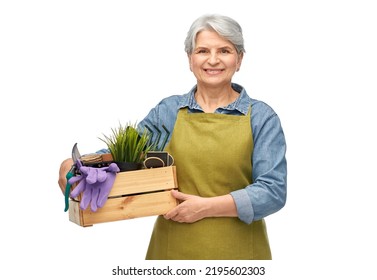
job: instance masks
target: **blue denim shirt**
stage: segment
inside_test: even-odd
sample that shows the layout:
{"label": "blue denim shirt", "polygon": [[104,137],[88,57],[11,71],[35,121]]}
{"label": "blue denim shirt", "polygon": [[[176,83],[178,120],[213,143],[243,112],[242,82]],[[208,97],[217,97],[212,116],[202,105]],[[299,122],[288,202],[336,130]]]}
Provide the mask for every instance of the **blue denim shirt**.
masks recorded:
{"label": "blue denim shirt", "polygon": [[[279,210],[285,205],[286,199],[287,177],[287,165],[285,156],[286,148],[286,142],[279,118],[272,108],[265,103],[251,98],[247,95],[246,91],[242,86],[233,83],[232,87],[240,94],[236,101],[224,107],[216,109],[215,113],[237,115],[247,115],[250,105],[252,106],[251,117],[251,127],[253,136],[254,146],[252,157],[253,174],[252,183],[244,188],[230,193],[234,199],[237,209],[239,219],[246,223],[250,223],[255,220],[259,220]],[[182,95],[174,95],[164,99],[154,107],[144,119],[139,124],[139,129],[145,129],[146,124],[151,130],[154,125],[161,129],[162,125],[166,127],[168,131],[173,132],[174,127],[179,109],[188,107],[189,112],[196,113],[204,112],[196,101],[194,97],[196,90],[196,85],[189,93]],[[169,142],[171,135],[170,133],[167,143]],[[165,138],[162,136],[160,142]]]}

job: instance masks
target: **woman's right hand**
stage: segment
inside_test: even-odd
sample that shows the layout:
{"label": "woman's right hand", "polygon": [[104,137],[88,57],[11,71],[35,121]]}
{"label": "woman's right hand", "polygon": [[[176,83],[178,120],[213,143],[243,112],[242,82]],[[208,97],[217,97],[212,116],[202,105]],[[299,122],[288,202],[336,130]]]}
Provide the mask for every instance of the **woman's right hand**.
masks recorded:
{"label": "woman's right hand", "polygon": [[60,187],[63,194],[65,193],[66,183],[67,185],[67,180],[66,176],[69,171],[74,163],[71,157],[62,162],[59,171],[59,177],[58,181],[59,187]]}

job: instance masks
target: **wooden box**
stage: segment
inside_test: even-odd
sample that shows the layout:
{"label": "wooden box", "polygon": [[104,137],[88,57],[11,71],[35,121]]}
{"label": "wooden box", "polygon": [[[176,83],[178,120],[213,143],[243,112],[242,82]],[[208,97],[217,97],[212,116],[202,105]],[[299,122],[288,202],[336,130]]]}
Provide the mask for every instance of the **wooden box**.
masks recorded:
{"label": "wooden box", "polygon": [[115,181],[106,203],[102,208],[98,208],[96,212],[92,212],[89,206],[85,211],[79,208],[80,201],[71,199],[69,202],[69,220],[81,226],[90,226],[94,224],[135,218],[148,216],[161,215],[166,213],[178,204],[176,200],[171,194],[170,190],[178,188],[175,166],[164,167],[123,172],[117,173]]}

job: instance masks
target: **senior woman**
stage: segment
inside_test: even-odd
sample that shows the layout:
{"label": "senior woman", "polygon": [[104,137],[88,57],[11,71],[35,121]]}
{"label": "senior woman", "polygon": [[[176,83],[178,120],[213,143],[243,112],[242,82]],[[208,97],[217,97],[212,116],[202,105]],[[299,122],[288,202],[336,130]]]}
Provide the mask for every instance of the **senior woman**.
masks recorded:
{"label": "senior woman", "polygon": [[[242,86],[232,82],[233,76],[240,68],[245,53],[241,26],[234,19],[221,15],[204,15],[195,20],[188,32],[185,44],[190,69],[196,77],[197,83],[187,94],[165,97],[139,124],[140,129],[165,126],[172,133],[165,148],[173,157],[176,166],[179,191],[172,191],[172,195],[179,200],[180,204],[164,215],[157,218],[151,237],[147,253],[146,259],[246,259],[272,259],[264,218],[278,211],[285,205],[286,199],[287,166],[285,157],[286,142],[279,118],[272,108],[263,102],[250,98]],[[63,191],[65,184],[65,176],[73,160],[66,160],[61,164],[59,184]]]}
{"label": "senior woman", "polygon": [[240,68],[245,53],[241,26],[234,19],[221,15],[204,15],[193,22],[185,41],[185,50],[187,54],[190,69],[196,77],[197,83],[187,94],[172,96],[164,99],[154,108],[140,124],[140,128],[165,125],[173,133],[165,150],[174,156],[179,186],[179,191],[172,191],[173,195],[180,201],[179,205],[164,215],[158,217],[153,230],[147,254],[147,259],[272,259],[264,218],[269,215],[278,211],[285,205],[286,195],[287,166],[285,156],[286,146],[284,134],[278,116],[267,104],[250,98],[243,87],[232,82],[233,76]]}

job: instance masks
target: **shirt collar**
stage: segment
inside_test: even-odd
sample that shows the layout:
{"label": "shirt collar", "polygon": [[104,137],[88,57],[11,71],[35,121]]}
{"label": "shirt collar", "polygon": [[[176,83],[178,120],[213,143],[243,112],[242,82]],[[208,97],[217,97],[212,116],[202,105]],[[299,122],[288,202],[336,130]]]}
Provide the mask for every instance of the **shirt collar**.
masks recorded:
{"label": "shirt collar", "polygon": [[[226,106],[221,108],[223,110],[232,111],[236,110],[243,114],[243,115],[247,115],[248,112],[251,104],[251,100],[247,94],[245,89],[241,86],[235,83],[232,83],[232,87],[235,91],[239,93],[239,97],[232,103]],[[182,108],[187,107],[191,110],[198,110],[202,111],[201,107],[199,105],[196,101],[194,97],[194,95],[196,91],[196,84],[187,94],[183,95],[181,100],[179,104],[179,108]]]}

